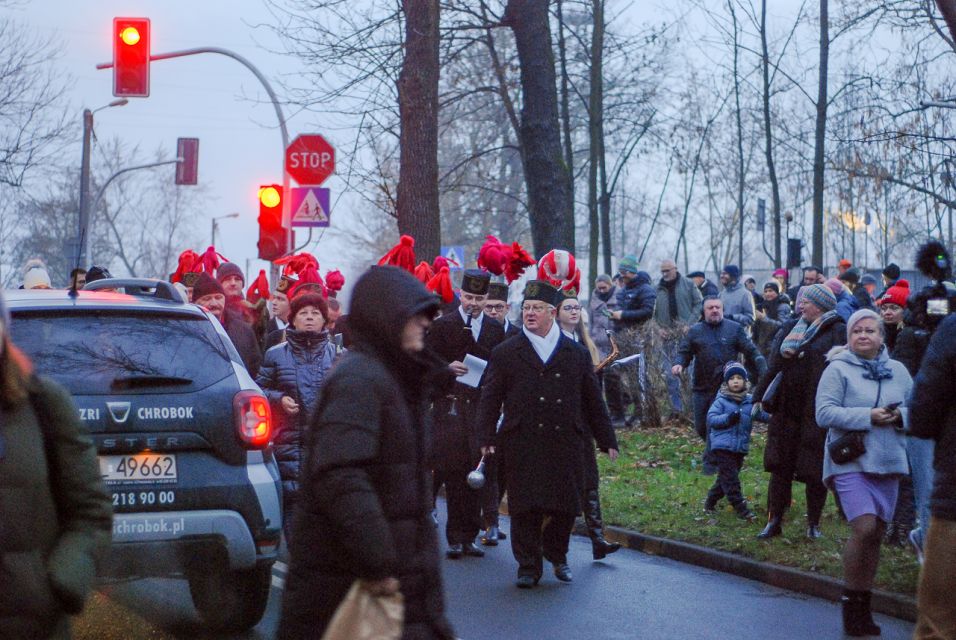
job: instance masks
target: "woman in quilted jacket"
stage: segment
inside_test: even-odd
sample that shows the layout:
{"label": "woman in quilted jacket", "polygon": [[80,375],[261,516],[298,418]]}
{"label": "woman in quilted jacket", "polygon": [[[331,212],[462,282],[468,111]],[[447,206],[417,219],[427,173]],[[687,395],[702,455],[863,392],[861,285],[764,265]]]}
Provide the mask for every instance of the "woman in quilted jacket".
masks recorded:
{"label": "woman in quilted jacket", "polygon": [[309,424],[317,405],[319,393],[336,356],[336,348],[325,329],[328,318],[328,308],[325,299],[317,293],[302,293],[291,300],[290,328],[286,330],[286,341],[269,349],[266,353],[256,381],[269,399],[277,425],[274,441],[275,453],[283,486],[283,526],[288,540],[293,509],[298,495],[301,453],[304,446],[303,429]]}

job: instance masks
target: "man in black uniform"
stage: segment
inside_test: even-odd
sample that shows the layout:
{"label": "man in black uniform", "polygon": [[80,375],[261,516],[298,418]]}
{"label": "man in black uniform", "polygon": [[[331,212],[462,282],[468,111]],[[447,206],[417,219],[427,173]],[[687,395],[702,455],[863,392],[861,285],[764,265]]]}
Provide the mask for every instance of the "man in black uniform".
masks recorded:
{"label": "man in black uniform", "polygon": [[[487,456],[484,471],[486,482],[480,491],[481,519],[485,532],[481,537],[481,543],[486,546],[496,546],[499,540],[507,539],[507,534],[499,529],[499,506],[504,494],[504,484],[499,482],[498,465],[496,456]],[[508,315],[509,309],[508,305],[509,289],[508,284],[492,282],[489,286],[488,300],[484,310],[485,316],[503,324],[505,339],[509,338],[520,333],[520,327],[510,322]]]}
{"label": "man in black uniform", "polygon": [[[467,476],[478,464],[480,457],[475,421],[480,389],[456,381],[451,394],[436,401],[434,405],[435,439],[435,472],[445,482],[447,511],[446,536],[449,547],[446,555],[453,560],[464,555],[480,557],[485,553],[473,543],[481,527],[481,492],[470,488],[467,483]],[[426,339],[426,346],[444,360],[455,375],[461,376],[469,372],[463,361],[468,354],[487,361],[493,348],[504,340],[504,331],[500,324],[485,318],[483,311],[487,301],[490,276],[487,272],[471,269],[464,272],[460,294],[460,307],[443,315],[434,322]]]}
{"label": "man in black uniform", "polygon": [[520,333],[520,327],[512,323],[508,317],[509,310],[508,303],[509,290],[508,285],[501,283],[491,283],[489,286],[488,301],[485,308],[485,314],[503,325],[505,334],[505,338],[509,338]]}
{"label": "man in black uniform", "polygon": [[[522,307],[523,327],[521,334],[507,340],[493,351],[485,377],[478,417],[483,454],[497,454],[501,473],[508,487],[513,555],[518,563],[518,588],[530,588],[537,584],[543,572],[543,557],[553,564],[555,577],[569,583],[573,578],[567,562],[567,553],[575,516],[580,513],[581,457],[581,429],[590,428],[599,446],[614,461],[617,457],[617,443],[587,349],[564,336],[555,320],[558,291],[547,282],[535,280],[527,283]],[[503,415],[500,431],[496,428],[503,407]]]}

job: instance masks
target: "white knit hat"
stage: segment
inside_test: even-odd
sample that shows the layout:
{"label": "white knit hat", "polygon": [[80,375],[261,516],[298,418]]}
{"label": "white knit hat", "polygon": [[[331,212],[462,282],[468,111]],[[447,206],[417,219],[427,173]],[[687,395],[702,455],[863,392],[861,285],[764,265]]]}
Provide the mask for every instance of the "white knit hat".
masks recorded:
{"label": "white knit hat", "polygon": [[51,288],[51,279],[44,264],[39,260],[31,260],[26,263],[23,284],[23,289],[47,288]]}

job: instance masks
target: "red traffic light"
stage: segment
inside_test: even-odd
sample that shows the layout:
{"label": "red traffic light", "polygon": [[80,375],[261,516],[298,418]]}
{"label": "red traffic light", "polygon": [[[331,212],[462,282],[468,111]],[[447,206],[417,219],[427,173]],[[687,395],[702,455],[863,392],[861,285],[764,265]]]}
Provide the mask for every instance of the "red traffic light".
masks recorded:
{"label": "red traffic light", "polygon": [[282,208],[283,188],[280,184],[262,185],[258,190],[259,208],[259,215],[258,220],[259,226],[258,257],[263,260],[272,261],[285,255],[289,252],[288,239],[288,230],[282,227]]}
{"label": "red traffic light", "polygon": [[120,97],[149,97],[150,35],[150,22],[148,18],[113,18],[113,95]]}

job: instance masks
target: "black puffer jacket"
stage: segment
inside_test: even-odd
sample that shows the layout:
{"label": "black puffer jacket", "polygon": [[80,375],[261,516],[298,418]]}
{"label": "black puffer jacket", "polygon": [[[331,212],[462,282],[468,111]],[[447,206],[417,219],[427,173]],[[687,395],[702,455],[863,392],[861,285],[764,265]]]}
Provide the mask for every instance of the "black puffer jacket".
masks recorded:
{"label": "black puffer jacket", "polygon": [[330,373],[321,392],[316,415],[308,431],[299,505],[293,525],[290,567],[277,638],[321,638],[335,610],[356,579],[376,580],[394,575],[400,582],[405,605],[404,639],[450,639],[455,636],[445,617],[436,532],[430,517],[432,502],[428,455],[427,406],[435,388],[446,389],[454,379],[442,361],[424,355],[412,356],[401,350],[401,332],[408,319],[420,312],[437,310],[439,300],[411,275],[394,267],[373,267],[358,281],[353,292],[350,319],[354,347]]}
{"label": "black puffer jacket", "polygon": [[655,287],[650,284],[651,280],[650,276],[647,272],[639,271],[631,282],[618,290],[617,297],[618,307],[621,311],[621,320],[614,322],[616,330],[644,323],[652,317],[657,296]]}
{"label": "black puffer jacket", "polygon": [[[302,444],[302,429],[310,422],[318,403],[319,392],[336,355],[335,345],[330,342],[326,332],[302,332],[286,329],[286,341],[270,349],[266,353],[256,381],[268,397],[277,426],[274,438],[275,454],[283,484],[283,493],[293,495],[297,492]],[[281,407],[282,396],[290,396],[300,407],[299,413],[294,416],[288,415]]]}
{"label": "black puffer jacket", "polygon": [[228,308],[223,313],[223,325],[227,333],[249,374],[254,378],[258,375],[258,371],[262,361],[262,354],[254,331],[243,319],[241,314],[235,310]]}
{"label": "black puffer jacket", "polygon": [[930,506],[933,517],[956,522],[956,403],[952,402],[956,394],[956,316],[951,314],[939,325],[930,342],[921,366],[915,380],[909,404],[910,435],[935,440],[934,466],[935,470],[934,485]]}
{"label": "black puffer jacket", "polygon": [[832,314],[823,323],[812,340],[801,347],[795,356],[785,359],[780,352],[781,344],[796,324],[798,317],[783,324],[777,334],[771,349],[768,369],[753,392],[753,399],[758,402],[777,373],[782,373],[780,385],[774,401],[775,408],[768,426],[768,437],[764,457],[764,467],[766,471],[802,480],[822,480],[825,442],[827,431],[818,427],[816,420],[816,395],[819,382],[827,363],[826,355],[832,347],[846,344],[846,325],[838,315]]}

